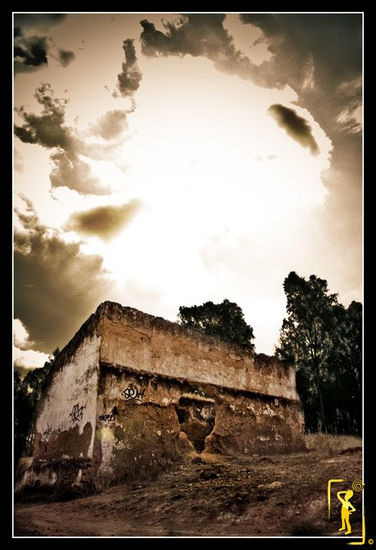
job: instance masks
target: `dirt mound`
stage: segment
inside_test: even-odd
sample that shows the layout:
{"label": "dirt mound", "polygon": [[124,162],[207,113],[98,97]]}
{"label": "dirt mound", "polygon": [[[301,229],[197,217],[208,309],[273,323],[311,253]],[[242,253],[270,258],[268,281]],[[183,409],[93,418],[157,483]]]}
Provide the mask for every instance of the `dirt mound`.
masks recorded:
{"label": "dirt mound", "polygon": [[[185,462],[174,464],[171,469],[160,474],[158,478],[150,481],[130,482],[109,488],[99,494],[68,501],[51,503],[31,502],[18,502],[15,507],[15,536],[22,536],[255,536],[316,536],[321,535],[345,536],[338,532],[340,525],[340,504],[333,495],[331,506],[331,520],[327,521],[327,483],[329,479],[340,477],[350,484],[355,479],[361,479],[362,466],[360,450],[343,455],[340,451],[330,458],[319,456],[317,451],[287,455],[239,457],[221,456],[208,453],[192,453]],[[354,494],[352,502],[356,509],[351,518],[353,535],[361,536],[361,494]]]}

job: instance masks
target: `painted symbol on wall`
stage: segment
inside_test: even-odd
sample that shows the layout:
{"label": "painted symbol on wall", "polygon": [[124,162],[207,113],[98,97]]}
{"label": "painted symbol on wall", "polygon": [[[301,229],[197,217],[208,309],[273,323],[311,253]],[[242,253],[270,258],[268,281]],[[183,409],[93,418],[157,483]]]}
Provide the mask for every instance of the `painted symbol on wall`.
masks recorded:
{"label": "painted symbol on wall", "polygon": [[145,389],[144,389],[140,392],[138,388],[131,383],[129,385],[122,393],[126,400],[141,399],[143,398],[145,393]]}
{"label": "painted symbol on wall", "polygon": [[53,432],[55,435],[61,433],[62,429],[60,427],[54,428],[48,424],[47,425],[44,431],[43,430],[43,435],[48,438]]}
{"label": "painted symbol on wall", "polygon": [[83,416],[83,411],[85,407],[86,409],[86,405],[79,406],[79,403],[78,403],[74,405],[73,405],[71,413],[69,415],[71,418],[72,422],[78,422],[82,420]]}
{"label": "painted symbol on wall", "polygon": [[115,419],[115,414],[114,416],[111,412],[110,414],[104,414],[99,416],[99,420],[104,421],[114,421]]}
{"label": "painted symbol on wall", "polygon": [[47,437],[52,434],[52,428],[48,423],[47,426],[45,430],[43,431],[43,435]]}
{"label": "painted symbol on wall", "polygon": [[99,418],[100,421],[106,421],[104,422],[114,421],[119,413],[118,412],[117,406],[114,406],[111,413],[107,414],[100,415]]}

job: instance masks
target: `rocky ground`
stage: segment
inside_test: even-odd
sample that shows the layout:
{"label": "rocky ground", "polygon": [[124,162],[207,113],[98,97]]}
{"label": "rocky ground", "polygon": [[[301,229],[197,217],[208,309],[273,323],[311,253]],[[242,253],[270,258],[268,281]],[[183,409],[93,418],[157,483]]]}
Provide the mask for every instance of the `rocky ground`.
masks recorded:
{"label": "rocky ground", "polygon": [[[126,483],[111,487],[99,494],[62,502],[24,501],[16,502],[14,513],[14,536],[153,536],[217,536],[346,536],[338,531],[340,524],[340,504],[336,496],[336,490],[350,488],[354,480],[362,478],[361,447],[353,444],[349,446],[333,445],[329,448],[311,447],[307,452],[287,455],[240,457],[219,456],[206,453],[194,454],[153,481]],[[351,500],[357,510],[351,515],[352,535],[361,537],[361,494],[356,492]],[[331,522],[327,518],[327,481],[339,477],[346,481],[332,489],[331,510]]]}

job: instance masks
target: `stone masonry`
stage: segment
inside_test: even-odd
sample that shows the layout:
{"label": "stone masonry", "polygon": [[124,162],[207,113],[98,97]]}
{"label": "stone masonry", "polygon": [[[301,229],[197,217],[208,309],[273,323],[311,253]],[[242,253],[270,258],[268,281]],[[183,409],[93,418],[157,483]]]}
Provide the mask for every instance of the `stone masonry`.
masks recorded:
{"label": "stone masonry", "polygon": [[228,343],[202,333],[112,302],[104,302],[97,308],[59,355],[47,381],[38,405],[34,423],[32,456],[22,458],[18,469],[16,491],[28,488],[43,488],[55,493],[82,493],[97,490],[117,481],[149,478],[192,451],[231,454],[257,454],[284,453],[304,449],[304,420],[299,397],[296,391],[294,367],[273,357],[252,353],[248,348]]}

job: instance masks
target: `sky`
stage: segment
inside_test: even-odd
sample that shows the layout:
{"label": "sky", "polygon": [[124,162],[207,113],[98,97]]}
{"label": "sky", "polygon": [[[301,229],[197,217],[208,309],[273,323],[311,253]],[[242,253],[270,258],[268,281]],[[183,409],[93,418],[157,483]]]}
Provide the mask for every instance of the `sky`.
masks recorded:
{"label": "sky", "polygon": [[273,354],[286,310],[283,281],[292,270],[305,277],[314,274],[327,280],[329,288],[345,306],[363,298],[362,252],[362,13],[243,13],[86,13],[15,13],[14,18],[14,160],[13,180],[14,240],[14,358],[17,369],[41,367],[56,347],[62,348],[101,302],[108,299],[175,322],[180,306],[198,305],[210,300],[218,304],[226,298],[241,306],[246,321],[254,329],[256,353]]}

